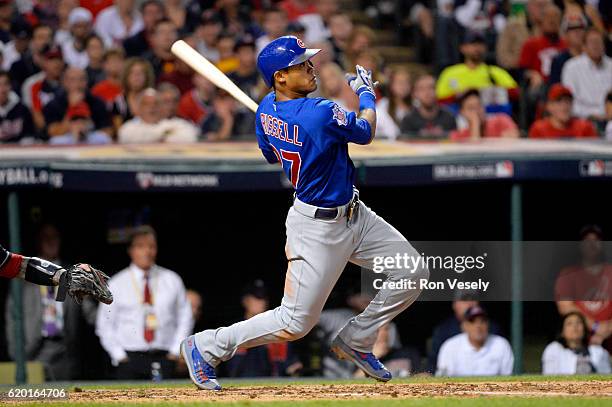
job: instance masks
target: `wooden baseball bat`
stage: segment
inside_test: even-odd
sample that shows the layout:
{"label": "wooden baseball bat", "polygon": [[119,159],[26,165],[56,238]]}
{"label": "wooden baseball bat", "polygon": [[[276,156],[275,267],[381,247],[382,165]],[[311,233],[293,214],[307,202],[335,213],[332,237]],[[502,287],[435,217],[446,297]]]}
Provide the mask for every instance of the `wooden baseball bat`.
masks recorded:
{"label": "wooden baseball bat", "polygon": [[218,87],[224,90],[255,113],[259,105],[246,94],[221,71],[213,64],[184,41],[179,39],[172,45],[171,50],[172,53],[187,64],[199,74],[205,77]]}

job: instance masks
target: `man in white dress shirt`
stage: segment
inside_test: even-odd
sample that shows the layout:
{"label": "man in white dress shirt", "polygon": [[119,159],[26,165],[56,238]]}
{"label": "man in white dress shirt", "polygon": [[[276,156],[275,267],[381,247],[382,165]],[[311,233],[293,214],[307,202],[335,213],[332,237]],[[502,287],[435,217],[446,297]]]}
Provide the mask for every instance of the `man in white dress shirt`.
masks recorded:
{"label": "man in white dress shirt", "polygon": [[484,309],[476,305],[471,307],[466,311],[462,325],[463,333],[450,338],[442,345],[438,356],[436,376],[489,376],[508,375],[512,374],[514,359],[511,347],[507,340],[500,336],[489,333],[488,317]]}
{"label": "man in white dress shirt", "polygon": [[[99,306],[96,324],[96,333],[99,337],[102,345],[109,355],[113,365],[117,367],[117,378],[125,380],[136,379],[152,379],[152,370],[161,371],[161,376],[167,378],[173,375],[181,340],[191,334],[193,326],[192,312],[182,280],[178,274],[155,264],[157,252],[157,243],[155,231],[150,226],[143,226],[136,229],[132,236],[128,251],[131,261],[130,266],[111,277],[108,285],[116,300],[109,306]],[[158,363],[160,368],[153,369]]]}

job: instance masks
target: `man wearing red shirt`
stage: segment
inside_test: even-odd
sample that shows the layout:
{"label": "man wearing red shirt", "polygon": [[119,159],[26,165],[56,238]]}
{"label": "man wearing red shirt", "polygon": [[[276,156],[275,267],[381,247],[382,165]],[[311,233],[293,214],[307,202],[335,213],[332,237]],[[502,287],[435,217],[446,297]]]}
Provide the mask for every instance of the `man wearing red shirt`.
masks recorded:
{"label": "man wearing red shirt", "polygon": [[561,19],[561,11],[551,3],[545,10],[543,14],[542,25],[542,34],[528,39],[522,46],[519,63],[520,68],[525,69],[525,74],[529,81],[531,89],[540,87],[543,82],[547,80],[551,69],[552,61],[557,54],[566,48],[566,44],[563,38],[559,36]]}
{"label": "man wearing red shirt", "polygon": [[612,342],[610,338],[612,334],[612,265],[605,262],[602,247],[603,232],[597,225],[587,225],[580,233],[581,243],[580,250],[582,257],[582,264],[564,268],[560,273],[555,284],[555,293],[558,311],[562,315],[575,311],[582,313],[585,317],[592,334],[590,343],[599,344],[605,343],[607,349],[612,348]]}
{"label": "man wearing red shirt", "polygon": [[571,113],[573,96],[569,89],[560,84],[555,84],[550,89],[548,95],[547,109],[550,115],[548,117],[535,121],[529,129],[529,138],[560,138],[564,137],[581,138],[594,138],[599,136],[593,124],[588,120],[572,117]]}

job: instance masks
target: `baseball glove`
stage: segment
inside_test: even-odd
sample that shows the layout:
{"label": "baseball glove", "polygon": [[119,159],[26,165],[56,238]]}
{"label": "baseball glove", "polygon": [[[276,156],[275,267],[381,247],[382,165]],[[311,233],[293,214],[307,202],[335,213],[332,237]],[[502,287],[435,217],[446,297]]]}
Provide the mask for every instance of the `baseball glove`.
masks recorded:
{"label": "baseball glove", "polygon": [[79,305],[85,296],[90,295],[98,301],[110,305],[113,301],[113,296],[108,287],[107,283],[109,276],[102,272],[87,264],[75,264],[64,272],[60,278],[60,282],[57,295],[56,300],[60,301],[64,301],[66,294],[70,295]]}

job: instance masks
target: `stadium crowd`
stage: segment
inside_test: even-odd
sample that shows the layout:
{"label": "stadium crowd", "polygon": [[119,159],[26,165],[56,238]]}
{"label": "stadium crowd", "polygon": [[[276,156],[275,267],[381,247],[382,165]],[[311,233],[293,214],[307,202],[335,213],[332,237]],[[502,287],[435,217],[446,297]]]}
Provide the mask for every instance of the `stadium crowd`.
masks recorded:
{"label": "stadium crowd", "polygon": [[[215,141],[254,138],[254,114],[173,56],[169,47],[180,37],[213,62],[256,101],[268,92],[256,72],[256,54],[271,40],[290,33],[304,39],[308,46],[326,50],[313,59],[319,74],[319,88],[315,95],[330,98],[346,110],[357,110],[358,100],[345,83],[344,74],[359,64],[371,70],[379,84],[377,138],[419,140],[475,140],[488,137],[531,138],[586,137],[612,139],[612,5],[610,0],[533,0],[522,1],[430,0],[360,1],[361,18],[355,18],[357,5],[337,0],[32,0],[0,1],[0,143],[88,144]],[[411,46],[415,52],[413,60],[385,62],[380,45]],[[378,36],[386,29],[398,32],[393,44],[383,44]]]}

